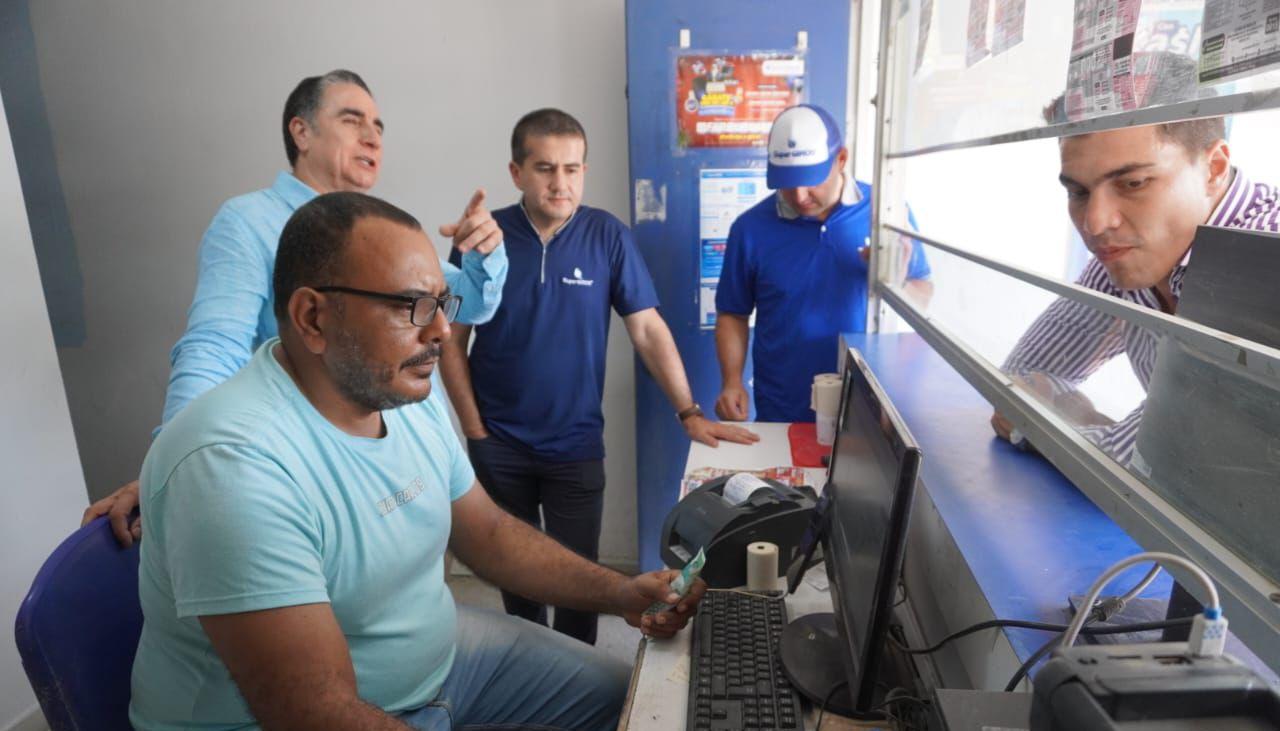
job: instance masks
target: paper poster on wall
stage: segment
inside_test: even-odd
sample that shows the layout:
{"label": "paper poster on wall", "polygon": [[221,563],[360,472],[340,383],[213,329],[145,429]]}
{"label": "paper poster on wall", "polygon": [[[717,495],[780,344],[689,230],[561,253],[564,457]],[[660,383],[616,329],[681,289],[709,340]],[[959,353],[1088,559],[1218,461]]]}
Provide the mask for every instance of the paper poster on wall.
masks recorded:
{"label": "paper poster on wall", "polygon": [[965,64],[968,68],[989,55],[988,32],[990,12],[990,0],[970,0],[969,10],[967,23]]}
{"label": "paper poster on wall", "polygon": [[1256,74],[1280,66],[1280,3],[1275,0],[1205,0],[1203,20],[1199,76],[1200,84],[1214,84]]}
{"label": "paper poster on wall", "polygon": [[1024,32],[1026,9],[1026,0],[995,0],[993,36],[991,46],[992,56],[1001,54],[1022,42]]}
{"label": "paper poster on wall", "polygon": [[762,168],[743,168],[739,169],[704,169],[700,171],[699,190],[699,273],[700,327],[706,331],[715,327],[715,293],[722,271],[726,244],[730,227],[736,218],[771,193],[766,184],[766,171]]}
{"label": "paper poster on wall", "polygon": [[678,147],[749,147],[764,146],[774,118],[784,109],[805,101],[805,59],[803,53],[791,51],[731,55],[708,53],[682,54],[676,58],[675,97]]}
{"label": "paper poster on wall", "polygon": [[1074,121],[1137,108],[1133,74],[1133,44],[1142,0],[1075,0],[1072,54],[1069,63],[1065,108],[1067,119]]}
{"label": "paper poster on wall", "polygon": [[933,0],[921,0],[915,63],[915,72],[919,72],[924,64],[933,16],[934,4]]}
{"label": "paper poster on wall", "polygon": [[1202,21],[1204,16],[1204,0],[1145,0],[1135,33],[1134,52],[1138,53],[1171,52],[1197,59],[1200,54]]}

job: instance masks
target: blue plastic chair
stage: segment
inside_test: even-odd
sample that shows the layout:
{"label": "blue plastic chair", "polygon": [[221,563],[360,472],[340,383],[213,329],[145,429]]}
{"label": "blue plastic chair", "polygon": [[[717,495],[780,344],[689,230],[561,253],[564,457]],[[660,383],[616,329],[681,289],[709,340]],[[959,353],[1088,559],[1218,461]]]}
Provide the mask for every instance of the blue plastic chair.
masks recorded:
{"label": "blue plastic chair", "polygon": [[51,731],[112,731],[131,728],[128,721],[131,670],[143,621],[138,595],[139,545],[126,549],[117,544],[106,518],[100,518],[78,530],[59,545],[38,572],[16,618],[16,642],[23,665]]}

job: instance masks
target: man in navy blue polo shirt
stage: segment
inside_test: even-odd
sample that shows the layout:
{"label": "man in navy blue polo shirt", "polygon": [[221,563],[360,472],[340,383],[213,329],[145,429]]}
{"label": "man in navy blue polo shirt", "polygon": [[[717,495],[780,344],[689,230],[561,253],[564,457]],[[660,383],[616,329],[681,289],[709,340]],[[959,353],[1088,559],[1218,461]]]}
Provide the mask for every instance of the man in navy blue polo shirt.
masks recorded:
{"label": "man in navy blue polo shirt", "polygon": [[[476,341],[467,359],[471,327],[454,325],[454,334],[441,359],[442,376],[468,442],[469,454],[480,482],[502,507],[533,525],[540,525],[539,507],[549,535],[587,558],[597,559],[605,483],[602,400],[611,309],[619,313],[644,364],[666,394],[690,438],[715,446],[720,438],[747,444],[758,439],[751,431],[707,420],[693,398],[672,335],[657,310],[658,302],[652,281],[627,227],[610,213],[579,204],[586,170],[586,135],[578,120],[558,109],[539,109],[524,116],[513,129],[510,172],[521,202],[493,213],[505,237],[509,268],[500,307],[490,323],[476,327]],[[596,637],[596,614],[556,608],[554,629],[593,644]],[[503,592],[507,612],[546,624],[546,606]]]}
{"label": "man in navy blue polo shirt", "polygon": [[[741,215],[730,228],[723,269],[716,296],[716,342],[723,386],[715,408],[721,419],[747,420],[749,398],[742,378],[749,337],[749,315],[756,310],[756,331],[753,349],[755,403],[759,422],[813,421],[809,393],[814,374],[837,370],[839,333],[865,331],[867,310],[867,258],[872,210],[871,188],[846,171],[849,155],[833,117],[820,107],[801,105],[787,109],[776,118],[769,137],[767,185],[777,192]],[[914,245],[906,266],[906,291],[926,303],[932,292],[929,267],[920,246]]]}

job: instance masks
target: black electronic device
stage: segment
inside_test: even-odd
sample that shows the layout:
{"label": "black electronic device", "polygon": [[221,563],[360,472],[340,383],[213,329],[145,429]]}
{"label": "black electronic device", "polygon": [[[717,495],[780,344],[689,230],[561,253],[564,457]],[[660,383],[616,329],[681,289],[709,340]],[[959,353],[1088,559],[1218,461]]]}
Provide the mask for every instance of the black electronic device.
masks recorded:
{"label": "black electronic device", "polygon": [[1280,695],[1249,668],[1227,655],[1200,657],[1189,654],[1185,643],[1152,643],[1132,645],[1083,645],[1056,652],[1035,677],[1030,724],[1031,731],[1074,731],[1081,729],[1116,731],[1155,729],[1170,731],[1199,729],[1261,731],[1280,729]]}
{"label": "black electronic device", "polygon": [[746,585],[746,549],[750,543],[763,541],[777,544],[779,551],[779,571],[783,570],[793,559],[815,502],[812,492],[790,487],[772,480],[762,480],[765,486],[752,492],[741,503],[728,499],[723,495],[729,476],[709,481],[692,491],[671,510],[664,523],[661,540],[661,557],[667,566],[683,566],[701,549],[705,551],[706,562],[700,576],[711,588],[728,588]]}
{"label": "black electronic device", "polygon": [[736,591],[711,591],[702,600],[693,624],[688,705],[686,728],[690,731],[804,731],[800,699],[782,671],[779,647],[787,617],[783,598]]}
{"label": "black electronic device", "polygon": [[784,670],[800,694],[836,712],[849,716],[872,715],[894,598],[901,573],[908,523],[923,454],[861,355],[851,347],[844,368],[841,403],[827,484],[789,575],[789,591],[794,591],[811,561],[816,546],[822,547],[834,613],[801,616],[785,628],[781,650]]}

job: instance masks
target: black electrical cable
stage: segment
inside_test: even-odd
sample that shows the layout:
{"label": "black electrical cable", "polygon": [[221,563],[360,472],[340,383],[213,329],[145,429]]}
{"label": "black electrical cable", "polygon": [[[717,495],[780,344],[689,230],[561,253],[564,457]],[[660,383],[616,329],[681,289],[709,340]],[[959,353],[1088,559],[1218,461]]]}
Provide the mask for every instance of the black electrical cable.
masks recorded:
{"label": "black electrical cable", "polygon": [[[1035,651],[1017,671],[1006,686],[1004,691],[1009,692],[1014,691],[1019,683],[1041,659],[1062,642],[1065,632],[1058,634]],[[1144,631],[1144,629],[1129,629],[1140,625],[1118,625],[1111,627],[1104,627],[1092,628],[1086,624],[1081,634],[1095,635],[1121,633],[1129,631]],[[1145,623],[1145,625],[1163,624],[1167,626],[1182,626],[1189,625],[1194,619],[1188,617],[1160,622]],[[1148,629],[1158,629],[1153,626]]]}
{"label": "black electrical cable", "polygon": [[1065,632],[1056,635],[1045,643],[1030,656],[1018,669],[1009,682],[1005,686],[1005,692],[1013,692],[1024,677],[1028,674],[1032,667],[1062,641]]}
{"label": "black electrical cable", "polygon": [[847,687],[848,683],[847,680],[843,680],[831,686],[819,707],[819,712],[815,726],[816,729],[820,729],[826,706],[837,691],[843,687]]}
{"label": "black electrical cable", "polygon": [[[898,703],[907,702],[916,704],[922,713],[933,707],[930,701],[905,693],[894,695],[895,690],[889,693],[884,701],[873,708],[873,710],[886,709]],[[901,727],[909,731],[918,728],[918,725],[907,720],[911,713],[906,711],[900,715],[887,710],[883,712]],[[927,716],[923,722],[928,725]]]}
{"label": "black electrical cable", "polygon": [[[953,633],[933,645],[923,648],[908,648],[890,634],[888,639],[900,650],[909,654],[927,654],[935,652],[950,642],[973,633],[994,628],[1016,628],[1050,632],[1064,632],[1068,629],[1067,625],[1021,620],[996,619],[979,623]],[[1191,622],[1191,617],[1182,619],[1158,621],[1121,625],[1113,625],[1098,627],[1086,627],[1080,631],[1082,635],[1105,635],[1147,631],[1185,625]]]}

